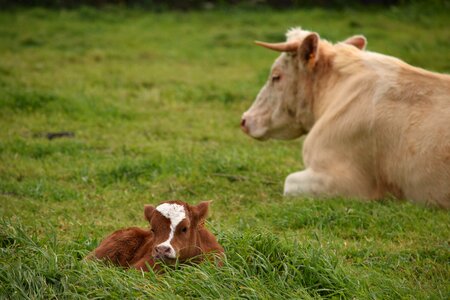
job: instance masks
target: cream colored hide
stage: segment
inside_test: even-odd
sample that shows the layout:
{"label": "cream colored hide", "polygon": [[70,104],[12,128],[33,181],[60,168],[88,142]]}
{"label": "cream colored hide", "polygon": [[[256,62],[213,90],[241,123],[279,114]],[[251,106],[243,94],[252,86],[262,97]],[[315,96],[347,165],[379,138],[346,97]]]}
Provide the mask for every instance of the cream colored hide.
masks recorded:
{"label": "cream colored hide", "polygon": [[305,170],[291,174],[285,179],[284,195],[338,195],[368,199],[378,199],[389,195],[419,203],[431,204],[446,208],[450,208],[450,76],[431,72],[411,66],[396,58],[363,50],[366,42],[364,37],[356,36],[335,45],[319,38],[318,34],[299,29],[293,29],[287,32],[287,42],[278,44],[256,43],[262,46],[282,52],[273,65],[269,79],[261,90],[252,106],[243,115],[241,122],[242,130],[253,138],[264,140],[271,138],[280,139],[293,139],[308,133],[303,145],[303,155]]}

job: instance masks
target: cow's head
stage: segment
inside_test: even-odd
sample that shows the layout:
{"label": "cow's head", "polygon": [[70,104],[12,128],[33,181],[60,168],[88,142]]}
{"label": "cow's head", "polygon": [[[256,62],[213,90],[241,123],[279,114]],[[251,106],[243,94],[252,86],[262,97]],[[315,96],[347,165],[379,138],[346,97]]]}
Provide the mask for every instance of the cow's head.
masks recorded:
{"label": "cow's head", "polygon": [[[315,82],[331,67],[329,53],[324,54],[324,50],[320,48],[325,42],[321,42],[318,34],[296,28],[287,32],[287,41],[283,43],[272,44],[260,42],[255,43],[259,45],[282,53],[273,63],[268,80],[260,91],[251,107],[243,115],[241,121],[241,129],[253,138],[264,140],[269,138],[282,139],[293,139],[307,133],[314,123],[313,108]],[[344,42],[363,50],[366,43],[364,37],[354,36]]]}
{"label": "cow's head", "polygon": [[153,243],[152,256],[157,259],[163,260],[168,262],[172,262],[177,259],[182,261],[200,254],[197,243],[198,226],[202,226],[207,214],[210,202],[202,202],[195,206],[190,206],[189,204],[179,201],[167,201],[155,207],[148,205],[145,206],[145,218],[150,222],[153,239]]}

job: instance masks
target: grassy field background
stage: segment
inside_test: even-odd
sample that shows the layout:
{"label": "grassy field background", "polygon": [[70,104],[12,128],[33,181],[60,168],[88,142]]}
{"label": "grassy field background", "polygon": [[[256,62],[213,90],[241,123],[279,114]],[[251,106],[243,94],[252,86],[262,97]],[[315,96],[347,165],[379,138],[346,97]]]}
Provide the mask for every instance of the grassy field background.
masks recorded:
{"label": "grassy field background", "polygon": [[[67,11],[24,9],[0,13],[0,298],[176,298],[300,298],[335,297],[359,299],[376,298],[450,298],[450,212],[390,200],[368,203],[347,199],[282,198],[283,179],[290,173],[302,169],[301,150],[302,140],[258,142],[247,137],[239,131],[240,115],[248,108],[267,77],[270,66],[277,54],[251,45],[253,40],[282,41],[287,28],[301,25],[332,41],[340,41],[353,34],[364,34],[368,39],[368,49],[396,56],[412,64],[435,71],[450,73],[450,31],[448,10],[421,11],[410,7],[363,12],[351,10],[242,11],[174,12],[155,13],[136,10],[106,9],[101,11],[85,8]],[[213,199],[208,226],[217,234],[227,253],[227,261],[220,270],[206,263],[199,266],[181,266],[161,276],[82,262],[82,258],[107,234],[121,227],[144,226],[143,204],[178,198],[191,203]],[[76,137],[46,140],[45,133],[70,130]]]}

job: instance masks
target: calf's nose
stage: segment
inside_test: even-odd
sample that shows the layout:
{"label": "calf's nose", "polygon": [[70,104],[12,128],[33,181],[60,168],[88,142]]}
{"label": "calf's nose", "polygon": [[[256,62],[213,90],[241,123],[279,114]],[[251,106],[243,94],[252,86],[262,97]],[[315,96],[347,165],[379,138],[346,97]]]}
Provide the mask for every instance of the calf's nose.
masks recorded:
{"label": "calf's nose", "polygon": [[160,245],[156,247],[155,248],[156,253],[160,254],[161,255],[165,255],[171,252],[169,251],[171,250],[169,246],[165,245]]}

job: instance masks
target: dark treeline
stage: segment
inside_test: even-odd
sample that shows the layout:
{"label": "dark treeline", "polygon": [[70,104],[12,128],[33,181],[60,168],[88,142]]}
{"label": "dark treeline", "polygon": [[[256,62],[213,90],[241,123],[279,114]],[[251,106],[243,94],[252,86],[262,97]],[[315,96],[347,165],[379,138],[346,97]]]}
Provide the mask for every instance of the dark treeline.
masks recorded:
{"label": "dark treeline", "polygon": [[[268,7],[280,9],[286,8],[305,7],[326,7],[335,8],[353,6],[363,6],[367,5],[382,6],[400,5],[421,1],[405,0],[244,0],[242,1],[236,0],[140,0],[0,0],[0,7],[21,7],[28,6],[58,8],[74,8],[82,6],[90,6],[100,8],[106,6],[117,5],[127,7],[137,7],[162,10],[174,10],[205,9],[219,7],[228,7],[233,6],[253,8],[254,7]],[[430,2],[437,2],[435,0]]]}

